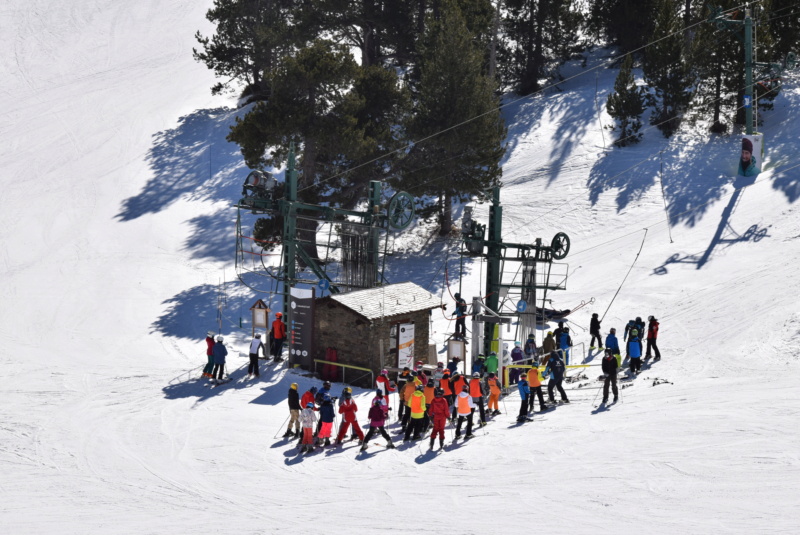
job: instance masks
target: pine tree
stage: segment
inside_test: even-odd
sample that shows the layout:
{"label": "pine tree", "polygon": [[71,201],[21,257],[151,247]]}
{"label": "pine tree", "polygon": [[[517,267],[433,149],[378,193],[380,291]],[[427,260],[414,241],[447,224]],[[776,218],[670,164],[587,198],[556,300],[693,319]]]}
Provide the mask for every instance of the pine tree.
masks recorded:
{"label": "pine tree", "polygon": [[206,18],[217,26],[212,37],[204,37],[198,31],[195,36],[202,50],[193,49],[194,59],[203,63],[219,77],[226,80],[212,86],[212,94],[243,89],[242,96],[252,95],[253,100],[263,99],[269,94],[268,73],[276,67],[281,57],[291,51],[298,41],[302,41],[293,20],[299,0],[214,0],[214,6],[206,13]]}
{"label": "pine tree", "polygon": [[666,137],[670,137],[679,127],[683,113],[691,98],[690,88],[693,84],[690,68],[684,59],[683,49],[685,40],[682,30],[683,24],[679,11],[679,7],[674,0],[658,0],[658,9],[654,31],[650,39],[650,43],[644,52],[643,71],[645,81],[655,94],[648,95],[649,104],[655,109],[650,120]]}
{"label": "pine tree", "polygon": [[457,6],[448,0],[441,0],[440,20],[428,20],[420,56],[420,76],[417,88],[417,100],[413,116],[408,123],[408,135],[415,143],[405,159],[399,186],[417,196],[432,195],[438,198],[437,210],[440,218],[440,233],[447,234],[452,226],[452,203],[454,199],[467,199],[475,195],[483,195],[488,188],[499,180],[501,173],[499,162],[505,150],[503,145],[506,129],[499,111],[499,100],[495,95],[496,83],[483,73],[484,50],[476,44]]}
{"label": "pine tree", "polygon": [[624,53],[636,51],[646,44],[649,37],[653,32],[655,7],[657,0],[592,0],[590,8],[590,27],[594,34],[608,38],[612,44],[618,45]]}
{"label": "pine tree", "polygon": [[609,95],[606,108],[609,115],[619,123],[610,130],[619,130],[619,135],[614,144],[621,147],[637,143],[641,140],[642,135],[639,131],[642,125],[640,119],[644,109],[644,90],[636,85],[632,69],[633,62],[631,54],[627,54],[624,59],[619,73],[615,81],[614,92]]}

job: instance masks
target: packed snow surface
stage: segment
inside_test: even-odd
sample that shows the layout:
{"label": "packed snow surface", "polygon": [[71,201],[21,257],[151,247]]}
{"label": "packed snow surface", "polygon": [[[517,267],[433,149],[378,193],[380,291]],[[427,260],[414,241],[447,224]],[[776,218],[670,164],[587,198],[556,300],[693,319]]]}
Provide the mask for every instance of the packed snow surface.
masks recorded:
{"label": "packed snow surface", "polygon": [[[589,368],[587,380],[567,386],[572,402],[516,427],[517,392],[506,398],[502,414],[473,440],[431,455],[425,442],[388,451],[376,446],[359,456],[353,444],[304,457],[282,438],[288,384],[298,381],[301,392],[320,382],[276,366],[264,367],[259,381],[245,381],[247,332],[237,322],[259,295],[233,282],[235,202],[247,170],[226,134],[236,112],[233,98],[209,96],[213,74],[192,59],[193,33],[214,31],[203,17],[210,4],[171,0],[60,2],[7,0],[1,11],[0,122],[2,314],[0,437],[0,523],[4,533],[143,533],[370,532],[491,533],[515,530],[556,533],[793,533],[800,525],[800,449],[798,443],[800,340],[800,209],[799,148],[800,79],[794,74],[763,121],[768,156],[756,181],[735,179],[739,137],[714,138],[688,126],[669,141],[650,127],[640,146],[611,150],[610,118],[601,111],[617,71],[598,67],[611,52],[595,50],[586,66],[566,66],[567,81],[537,97],[505,101],[509,148],[503,167],[504,240],[526,244],[564,231],[571,237],[567,290],[551,294],[556,309],[595,300],[569,317],[579,358],[585,357],[590,314],[599,312],[605,332],[636,316],[659,318],[662,360],[645,369],[609,410],[595,409],[599,368]],[[422,223],[398,238],[386,275],[393,282],[412,280],[452,303],[449,292],[480,296],[485,265],[469,259],[461,269],[457,242],[437,240]],[[232,383],[213,389],[198,379],[205,356],[204,332],[215,327],[220,287],[227,297],[224,325]],[[434,340],[439,348],[452,327],[446,316],[434,310]],[[371,392],[355,389],[363,425]],[[475,218],[487,222],[488,205],[476,205]]]}

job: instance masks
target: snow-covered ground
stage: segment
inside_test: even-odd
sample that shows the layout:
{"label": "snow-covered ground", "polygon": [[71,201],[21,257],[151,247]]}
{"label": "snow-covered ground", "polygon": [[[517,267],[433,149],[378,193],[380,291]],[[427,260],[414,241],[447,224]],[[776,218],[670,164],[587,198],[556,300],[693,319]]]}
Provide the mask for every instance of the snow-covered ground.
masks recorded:
{"label": "snow-covered ground", "polygon": [[[800,175],[799,76],[790,78],[763,126],[769,156],[755,184],[735,180],[738,138],[718,139],[688,130],[668,141],[652,128],[638,147],[609,151],[608,115],[597,116],[617,73],[602,68],[559,84],[562,91],[506,105],[510,148],[503,170],[504,239],[521,243],[567,231],[572,241],[568,290],[552,295],[557,309],[596,299],[573,316],[575,342],[587,342],[590,313],[604,314],[603,331],[638,315],[659,317],[663,358],[621,392],[622,402],[603,412],[593,407],[597,384],[568,391],[573,402],[515,428],[511,414],[501,416],[473,441],[433,456],[423,444],[358,456],[353,446],[300,458],[292,444],[274,438],[287,414],[284,395],[293,380],[304,390],[316,382],[283,369],[266,368],[259,382],[244,382],[246,334],[229,325],[225,333],[232,352],[228,367],[236,382],[212,390],[197,381],[205,350],[202,334],[215,325],[218,285],[229,288],[228,314],[234,323],[255,297],[232,285],[234,203],[246,171],[235,147],[224,140],[234,100],[208,95],[213,75],[190,57],[195,30],[210,34],[204,5],[173,0],[66,2],[8,0],[1,9],[0,126],[2,269],[0,420],[0,520],[4,533],[207,533],[403,531],[482,533],[516,530],[558,533],[794,533],[800,525],[800,451],[798,447],[800,312],[795,293],[800,286]],[[449,298],[439,266],[447,259],[452,292],[459,264],[453,244],[434,243],[425,249],[396,255],[388,268],[391,281],[413,280]],[[480,291],[482,267],[467,262],[461,292],[470,297]],[[434,325],[439,343],[450,326],[440,313]],[[476,218],[487,221],[488,205],[477,205]],[[357,391],[363,421],[368,393]],[[514,393],[506,402],[510,414],[518,403]]]}

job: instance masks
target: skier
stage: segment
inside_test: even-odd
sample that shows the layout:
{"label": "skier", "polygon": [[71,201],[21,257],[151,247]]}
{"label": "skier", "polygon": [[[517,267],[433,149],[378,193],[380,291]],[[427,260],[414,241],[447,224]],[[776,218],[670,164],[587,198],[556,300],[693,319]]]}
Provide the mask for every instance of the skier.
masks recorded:
{"label": "skier", "polygon": [[286,337],[286,326],[282,319],[282,312],[276,312],[275,319],[272,324],[272,328],[274,340],[272,349],[272,353],[274,358],[274,362],[280,362],[283,360],[282,355],[283,344]]}
{"label": "skier", "polygon": [[530,391],[528,383],[524,376],[517,384],[521,400],[520,411],[516,422],[523,422],[527,420],[528,406],[528,398],[530,395]]}
{"label": "skier", "polygon": [[417,374],[417,378],[422,385],[426,385],[428,380],[427,374],[425,372],[423,368],[423,361],[417,361],[414,370]]}
{"label": "skier", "polygon": [[[300,437],[300,417],[301,407],[297,383],[292,383],[288,392],[288,402],[290,413],[290,420],[286,432],[283,436],[284,438],[295,437]],[[295,431],[293,433],[292,429],[293,423],[295,427]]]}
{"label": "skier", "polygon": [[387,396],[391,393],[396,391],[388,377],[388,371],[384,368],[376,379],[376,384],[377,388],[382,390],[385,396]]}
{"label": "skier", "polygon": [[498,358],[496,352],[491,352],[485,360],[485,369],[486,373],[491,373],[498,374]]}
{"label": "skier", "polygon": [[447,367],[448,369],[451,373],[452,374],[457,371],[460,360],[460,358],[456,356],[448,363]]}
{"label": "skier", "polygon": [[467,422],[465,440],[473,437],[472,431],[473,423],[473,414],[475,406],[469,392],[469,386],[465,384],[456,399],[456,405],[458,417],[455,435],[456,439],[461,436],[461,426],[465,418]]}
{"label": "skier", "polygon": [[649,321],[647,335],[647,346],[645,358],[648,359],[651,357],[651,348],[655,355],[654,361],[660,361],[661,357],[660,352],[657,346],[657,339],[659,327],[659,323],[655,317],[651,315],[648,319]]}
{"label": "skier", "polygon": [[636,328],[638,332],[639,338],[638,342],[639,348],[639,354],[642,355],[644,354],[643,345],[642,341],[645,335],[645,323],[641,317],[636,317],[635,324],[636,322]]}
{"label": "skier", "polygon": [[594,343],[596,337],[600,351],[603,349],[603,344],[600,332],[601,327],[601,323],[599,319],[597,313],[593,313],[590,323],[590,332],[591,336],[590,345],[590,349],[596,349]]}
{"label": "skier", "polygon": [[436,370],[433,372],[432,376],[434,380],[438,383],[442,378],[445,372],[445,370],[443,362],[439,362],[438,361]]}
{"label": "skier", "polygon": [[615,328],[611,328],[609,333],[606,339],[606,349],[610,349],[613,353],[616,359],[617,359],[618,367],[621,367],[621,359],[622,359]]}
{"label": "skier", "polygon": [[472,373],[473,375],[477,373],[481,378],[486,370],[485,361],[485,357],[482,355],[478,355],[478,356],[472,367]]}
{"label": "skier", "polygon": [[214,341],[214,334],[212,331],[208,331],[205,339],[207,346],[206,357],[207,355],[207,363],[203,370],[203,377],[213,378],[214,357],[213,353]]}
{"label": "skier", "polygon": [[431,421],[430,416],[430,409],[432,402],[435,397],[435,392],[437,389],[435,385],[436,384],[433,379],[429,379],[424,388],[423,391],[425,397],[426,405],[428,409],[425,414],[423,424],[423,429],[424,431],[428,429]]}
{"label": "skier", "polygon": [[566,365],[569,365],[570,354],[570,350],[573,344],[572,340],[569,334],[569,329],[566,327],[564,327],[561,334],[560,333],[559,346],[562,354],[565,358]]}
{"label": "skier", "polygon": [[534,334],[530,333],[526,342],[524,348],[525,357],[533,364],[538,364],[537,359],[538,355],[538,351],[536,346]]}
{"label": "skier", "polygon": [[301,413],[300,418],[303,430],[303,435],[301,443],[302,445],[301,453],[310,452],[314,450],[314,443],[313,430],[316,419],[313,401],[306,404],[306,408]]}
{"label": "skier", "polygon": [[466,331],[465,320],[467,313],[467,304],[465,300],[461,298],[460,293],[454,293],[455,303],[455,309],[452,315],[456,316],[455,333],[454,338],[464,340],[466,339]]}
{"label": "skier", "polygon": [[317,389],[316,387],[312,387],[304,393],[301,399],[300,404],[301,407],[306,407],[310,401],[310,403],[315,404]]}
{"label": "skier", "polygon": [[561,399],[564,403],[570,403],[562,386],[565,371],[565,367],[564,363],[557,352],[553,351],[550,355],[545,372],[545,375],[549,376],[550,378],[548,382],[548,398],[551,403],[555,403],[554,393],[554,389],[558,389]]}
{"label": "skier", "polygon": [[411,378],[411,372],[408,367],[404,367],[403,371],[399,374],[398,374],[396,387],[398,394],[399,401],[398,404],[398,420],[402,420],[404,415],[405,407],[405,396],[404,392],[406,384]]}
{"label": "skier", "polygon": [[380,401],[381,407],[384,412],[385,419],[388,419],[390,409],[388,396],[384,396],[382,390],[376,388],[376,395],[373,399],[373,401],[377,400]]}
{"label": "skier", "polygon": [[359,440],[363,442],[364,438],[364,434],[359,425],[356,417],[357,407],[356,403],[352,399],[352,394],[346,391],[343,395],[343,399],[340,404],[338,412],[343,415],[341,427],[340,427],[336,441],[337,444],[341,444],[344,438],[347,433],[348,427],[352,426],[353,432],[358,436]]}
{"label": "skier", "polygon": [[426,405],[423,387],[420,383],[414,392],[411,396],[407,406],[410,408],[410,418],[405,431],[404,442],[411,440],[413,433],[413,440],[419,440],[423,431],[422,427],[426,410]]}
{"label": "skier", "polygon": [[457,407],[456,403],[458,397],[462,391],[464,386],[466,385],[466,381],[465,377],[461,375],[457,372],[455,372],[452,378],[451,383],[451,389],[456,400],[453,404],[452,411],[452,420],[456,418]]}
{"label": "skier", "polygon": [[409,409],[410,405],[411,397],[416,390],[417,386],[421,384],[416,377],[416,372],[412,371],[409,376],[410,378],[406,383],[403,392],[403,401],[404,399],[405,410],[401,424],[401,430],[406,431],[411,414]]}
{"label": "skier", "polygon": [[553,336],[557,346],[560,342],[561,336],[561,334],[564,330],[564,322],[562,321],[558,321],[557,325],[559,326],[553,331]]}
{"label": "skier", "polygon": [[367,448],[370,440],[376,432],[379,432],[387,442],[386,447],[389,449],[394,449],[395,447],[389,435],[385,429],[385,417],[380,400],[375,399],[368,413],[368,417],[370,421],[370,428],[365,437],[360,451],[364,452]]}
{"label": "skier", "polygon": [[603,399],[602,402],[604,404],[608,402],[609,388],[609,384],[611,384],[614,397],[612,401],[616,402],[618,398],[617,378],[618,362],[616,357],[611,349],[607,348],[602,363],[602,370],[604,374]]}
{"label": "skier", "polygon": [[474,373],[469,384],[469,393],[472,398],[473,404],[478,407],[479,417],[478,426],[482,427],[486,425],[486,418],[484,404],[484,399],[483,384],[480,379],[480,374]]}
{"label": "skier", "polygon": [[630,354],[630,362],[629,364],[631,375],[639,373],[641,369],[641,347],[639,337],[639,332],[636,328],[630,330],[630,337],[628,343]]}
{"label": "skier", "polygon": [[250,345],[249,355],[250,363],[248,369],[248,377],[252,375],[259,377],[259,372],[258,357],[259,349],[265,355],[265,347],[261,340],[261,333],[255,335]]}
{"label": "skier", "polygon": [[439,382],[439,388],[443,391],[443,395],[445,399],[448,403],[448,408],[452,405],[454,401],[454,396],[451,383],[449,370],[445,370],[445,372],[442,378]]}
{"label": "skier", "polygon": [[216,378],[217,382],[222,380],[224,371],[227,353],[227,350],[223,344],[223,337],[219,334],[216,339],[216,342],[213,348],[214,366],[212,373],[212,376]]}
{"label": "skier", "polygon": [[[523,360],[524,356],[521,347],[521,343],[518,341],[514,341],[514,348],[511,352],[511,358],[513,363]],[[516,384],[519,379],[521,368],[511,368],[509,375],[509,380],[510,384]]]}
{"label": "skier", "polygon": [[323,398],[323,402],[319,409],[320,413],[320,421],[321,423],[318,435],[318,440],[325,439],[324,446],[329,446],[332,433],[332,429],[335,418],[335,412],[332,399],[327,393]]}
{"label": "skier", "polygon": [[629,337],[631,330],[636,329],[636,324],[635,320],[631,319],[626,325],[624,331],[623,337],[623,341],[626,342],[626,358],[630,357],[630,342]]}
{"label": "skier", "polygon": [[325,396],[330,394],[330,391],[332,386],[329,381],[324,381],[321,389],[316,393],[315,402],[319,405],[321,405],[323,400]]}
{"label": "skier", "polygon": [[440,388],[436,389],[434,398],[430,405],[429,412],[433,422],[433,428],[430,440],[430,449],[433,449],[436,437],[438,436],[440,440],[440,449],[444,444],[444,430],[449,413],[449,405],[447,401],[444,397],[444,391]]}
{"label": "skier", "polygon": [[544,398],[540,380],[538,367],[534,367],[528,370],[527,378],[530,392],[528,400],[528,412],[530,413],[534,412],[534,401],[535,397],[538,397],[541,412],[547,409]]}
{"label": "skier", "polygon": [[542,348],[543,360],[549,357],[550,353],[556,350],[556,343],[553,331],[548,331],[544,340]]}
{"label": "skier", "polygon": [[499,410],[499,406],[498,404],[501,392],[499,381],[494,373],[489,373],[486,382],[489,392],[488,408],[493,416],[501,414]]}

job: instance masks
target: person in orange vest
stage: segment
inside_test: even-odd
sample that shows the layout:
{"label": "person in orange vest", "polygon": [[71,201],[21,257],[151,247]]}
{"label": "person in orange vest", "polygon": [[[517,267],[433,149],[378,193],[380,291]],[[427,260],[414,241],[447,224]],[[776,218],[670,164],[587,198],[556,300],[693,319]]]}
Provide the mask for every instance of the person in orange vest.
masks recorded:
{"label": "person in orange vest", "polygon": [[409,380],[407,381],[403,391],[403,397],[406,408],[401,424],[401,429],[405,432],[408,426],[411,415],[409,408],[410,407],[411,397],[416,390],[418,385],[421,385],[420,381],[417,379],[416,372],[412,371],[410,373]]}
{"label": "person in orange vest", "polygon": [[343,395],[343,399],[340,404],[338,412],[343,415],[342,423],[335,443],[340,444],[347,433],[348,427],[352,426],[354,432],[358,437],[362,444],[364,440],[364,434],[359,425],[356,417],[356,413],[358,409],[356,404],[352,399],[352,394],[346,391]]}
{"label": "person in orange vest", "polygon": [[448,403],[448,407],[453,404],[454,398],[453,394],[450,374],[449,370],[445,370],[443,374],[442,378],[439,382],[439,386],[443,391],[443,396]]}
{"label": "person in orange vest", "polygon": [[473,424],[473,414],[475,407],[469,391],[469,385],[465,384],[456,399],[456,406],[458,417],[455,435],[456,439],[461,436],[461,425],[466,418],[467,423],[465,439],[473,438],[472,430]]}
{"label": "person in orange vest", "polygon": [[534,412],[534,401],[535,397],[538,397],[541,412],[547,409],[544,399],[541,382],[539,378],[539,371],[538,367],[534,367],[528,370],[528,381],[530,393],[528,400],[528,412],[530,413]]}
{"label": "person in orange vest", "polygon": [[404,436],[404,442],[411,440],[413,432],[413,439],[417,440],[421,438],[421,434],[423,430],[423,423],[426,410],[426,404],[423,385],[419,384],[414,392],[410,397],[408,405],[410,409],[410,418]]}
{"label": "person in orange vest", "polygon": [[397,378],[396,387],[399,399],[398,421],[402,421],[406,407],[405,404],[405,400],[404,389],[408,381],[413,379],[411,376],[411,371],[408,367],[404,367],[403,371],[398,374]]}
{"label": "person in orange vest", "polygon": [[449,404],[444,396],[444,392],[442,388],[436,388],[434,398],[431,404],[429,410],[433,423],[433,428],[430,440],[430,449],[433,449],[436,437],[438,436],[440,441],[440,448],[444,447],[444,430],[449,414]]}
{"label": "person in orange vest", "polygon": [[499,400],[501,393],[500,383],[495,374],[490,372],[486,380],[486,384],[489,390],[488,410],[493,411],[490,413],[493,417],[502,413],[499,410]]}
{"label": "person in orange vest", "polygon": [[[453,373],[452,384],[452,390],[456,398],[462,392],[463,388],[466,384],[466,379],[456,371]],[[452,417],[455,421],[457,409],[456,404],[454,401],[452,412]]]}
{"label": "person in orange vest", "polygon": [[282,313],[278,311],[272,324],[273,337],[274,337],[272,352],[274,358],[274,362],[280,362],[283,360],[282,355],[283,344],[286,337],[286,326],[282,319]]}
{"label": "person in orange vest", "polygon": [[469,385],[469,392],[474,404],[479,408],[479,417],[478,426],[483,427],[486,423],[484,404],[484,398],[483,385],[480,379],[480,373],[476,372],[473,375]]}
{"label": "person in orange vest", "polygon": [[425,415],[423,425],[423,430],[427,430],[429,428],[431,420],[430,417],[430,408],[433,401],[435,397],[435,383],[433,379],[429,379],[423,390],[428,410]]}

